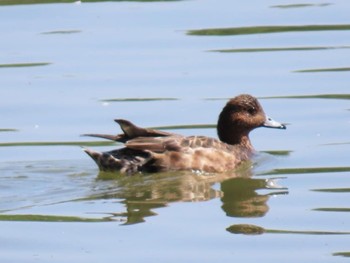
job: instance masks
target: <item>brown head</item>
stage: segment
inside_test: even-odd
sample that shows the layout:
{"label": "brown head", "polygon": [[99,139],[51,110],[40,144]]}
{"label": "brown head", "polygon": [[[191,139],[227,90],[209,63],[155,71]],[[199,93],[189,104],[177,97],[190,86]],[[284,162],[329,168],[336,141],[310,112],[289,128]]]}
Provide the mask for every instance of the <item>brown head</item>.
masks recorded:
{"label": "brown head", "polygon": [[223,109],[219,116],[217,128],[218,135],[221,141],[232,145],[239,144],[243,144],[249,147],[252,147],[249,140],[249,132],[258,127],[266,127],[273,128],[286,129],[286,126],[280,123],[273,121],[271,118],[267,117],[262,108],[262,107],[256,98],[247,94],[243,94],[229,100]]}

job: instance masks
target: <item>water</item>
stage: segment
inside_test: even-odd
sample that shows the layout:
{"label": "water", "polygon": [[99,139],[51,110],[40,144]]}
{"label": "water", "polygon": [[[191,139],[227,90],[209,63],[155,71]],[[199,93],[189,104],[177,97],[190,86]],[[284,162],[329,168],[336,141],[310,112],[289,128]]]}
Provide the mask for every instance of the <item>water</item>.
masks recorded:
{"label": "water", "polygon": [[[339,262],[350,255],[349,238],[350,227],[349,222],[349,92],[349,4],[345,1],[299,3],[268,1],[248,1],[240,3],[209,1],[113,2],[33,4],[21,5],[21,1],[11,1],[12,5],[0,5],[2,40],[0,44],[0,109],[2,113],[0,128],[0,200],[1,249],[0,258],[2,262],[94,262],[98,261],[147,262],[210,262],[240,260],[247,262],[265,261],[304,262],[315,260],[319,262]],[[255,148],[261,152],[257,158],[234,173],[207,177],[190,173],[172,173],[127,177],[99,173],[94,163],[81,151],[81,146],[107,151],[115,145],[80,136],[85,133],[113,133],[121,132],[112,119],[124,118],[146,127],[160,126],[182,134],[216,136],[213,126],[226,100],[240,93],[249,93],[258,97],[268,115],[289,125],[286,131],[259,129],[252,132],[251,138]],[[238,28],[240,35],[220,35],[221,29]],[[269,26],[280,32],[255,33]],[[194,33],[209,28],[205,36]],[[285,26],[294,26],[290,33]]]}

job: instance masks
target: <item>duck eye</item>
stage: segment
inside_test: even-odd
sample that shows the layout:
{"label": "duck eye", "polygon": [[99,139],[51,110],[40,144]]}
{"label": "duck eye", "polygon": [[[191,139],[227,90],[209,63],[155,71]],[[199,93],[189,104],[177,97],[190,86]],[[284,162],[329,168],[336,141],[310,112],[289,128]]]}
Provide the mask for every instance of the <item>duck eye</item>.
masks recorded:
{"label": "duck eye", "polygon": [[249,108],[247,109],[249,110],[247,110],[250,115],[252,115],[256,114],[256,109],[253,107]]}

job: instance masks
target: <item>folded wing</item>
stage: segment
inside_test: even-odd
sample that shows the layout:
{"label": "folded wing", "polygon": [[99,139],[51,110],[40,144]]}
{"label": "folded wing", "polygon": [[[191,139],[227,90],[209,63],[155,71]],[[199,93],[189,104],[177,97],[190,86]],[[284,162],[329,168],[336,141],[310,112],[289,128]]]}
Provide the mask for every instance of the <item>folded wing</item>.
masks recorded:
{"label": "folded wing", "polygon": [[116,141],[124,143],[130,140],[134,139],[138,137],[159,137],[170,136],[175,135],[175,134],[163,131],[139,127],[127,120],[121,119],[116,119],[115,122],[117,122],[120,126],[123,132],[123,134],[112,135],[104,134],[84,134],[83,136],[97,137],[100,138]]}

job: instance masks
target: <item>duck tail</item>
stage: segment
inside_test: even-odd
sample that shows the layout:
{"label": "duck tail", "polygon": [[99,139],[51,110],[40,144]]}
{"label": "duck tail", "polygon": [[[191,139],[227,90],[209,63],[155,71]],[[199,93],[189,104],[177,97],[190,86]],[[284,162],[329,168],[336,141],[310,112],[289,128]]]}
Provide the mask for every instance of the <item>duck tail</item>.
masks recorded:
{"label": "duck tail", "polygon": [[86,153],[96,162],[97,162],[100,157],[100,156],[102,153],[96,151],[90,150],[92,149],[84,148],[83,146],[82,150]]}
{"label": "duck tail", "polygon": [[87,148],[83,148],[83,151],[93,159],[100,169],[101,170],[100,160],[101,160],[102,153],[95,151],[92,150]]}
{"label": "duck tail", "polygon": [[121,169],[122,167],[122,161],[114,157],[110,154],[103,152],[98,152],[87,148],[83,148],[84,152],[88,154],[95,162],[101,171],[117,171]]}
{"label": "duck tail", "polygon": [[128,160],[123,158],[119,159],[114,156],[113,156],[112,152],[98,152],[87,148],[83,148],[84,152],[85,152],[94,160],[98,167],[100,171],[109,172],[118,172],[122,174],[132,175],[133,174],[137,173],[139,170],[139,165],[137,165],[141,162],[136,158],[135,161]]}

